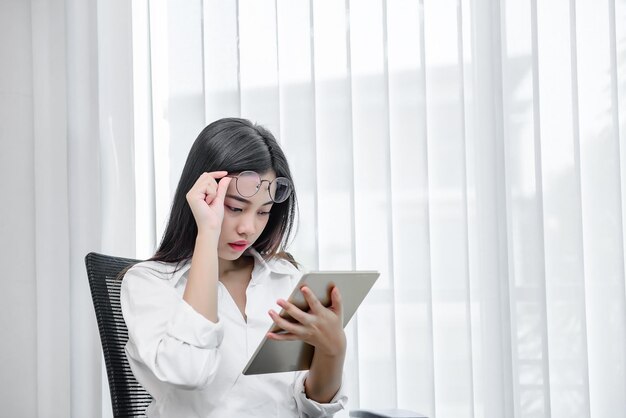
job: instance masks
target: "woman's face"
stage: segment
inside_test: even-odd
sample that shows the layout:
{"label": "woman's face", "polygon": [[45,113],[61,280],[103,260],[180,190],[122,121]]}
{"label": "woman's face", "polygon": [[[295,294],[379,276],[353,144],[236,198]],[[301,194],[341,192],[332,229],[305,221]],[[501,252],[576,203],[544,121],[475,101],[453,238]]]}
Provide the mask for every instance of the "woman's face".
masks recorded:
{"label": "woman's face", "polygon": [[228,187],[224,202],[224,216],[218,246],[218,257],[225,260],[236,260],[258,239],[268,222],[270,213],[273,203],[268,192],[269,183],[276,178],[275,172],[271,170],[264,173],[259,173],[262,181],[261,186],[257,193],[250,197],[244,197],[239,194],[236,185],[237,181],[234,177]]}

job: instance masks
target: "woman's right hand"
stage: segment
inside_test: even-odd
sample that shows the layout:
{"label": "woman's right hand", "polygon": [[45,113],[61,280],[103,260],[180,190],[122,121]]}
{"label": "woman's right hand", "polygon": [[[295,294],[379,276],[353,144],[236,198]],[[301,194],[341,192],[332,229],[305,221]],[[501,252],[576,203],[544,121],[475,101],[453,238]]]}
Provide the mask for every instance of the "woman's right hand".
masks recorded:
{"label": "woman's right hand", "polygon": [[[187,201],[191,209],[196,222],[199,234],[211,232],[219,236],[224,213],[224,200],[231,178],[225,177],[228,173],[225,171],[215,171],[217,172],[204,173],[199,177],[186,195]],[[217,179],[221,179],[218,184]]]}

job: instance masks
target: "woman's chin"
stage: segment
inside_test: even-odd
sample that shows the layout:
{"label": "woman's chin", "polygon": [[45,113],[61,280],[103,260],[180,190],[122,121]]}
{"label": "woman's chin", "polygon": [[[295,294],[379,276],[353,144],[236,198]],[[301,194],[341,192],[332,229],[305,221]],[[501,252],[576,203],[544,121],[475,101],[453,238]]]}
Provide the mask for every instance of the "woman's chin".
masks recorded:
{"label": "woman's chin", "polygon": [[227,246],[227,247],[218,252],[218,257],[221,259],[230,261],[234,261],[239,259],[242,255],[246,254],[247,249],[242,251],[233,249]]}
{"label": "woman's chin", "polygon": [[233,254],[232,252],[222,252],[218,253],[218,258],[222,260],[230,261],[234,261],[240,258],[242,254],[241,253],[237,254]]}

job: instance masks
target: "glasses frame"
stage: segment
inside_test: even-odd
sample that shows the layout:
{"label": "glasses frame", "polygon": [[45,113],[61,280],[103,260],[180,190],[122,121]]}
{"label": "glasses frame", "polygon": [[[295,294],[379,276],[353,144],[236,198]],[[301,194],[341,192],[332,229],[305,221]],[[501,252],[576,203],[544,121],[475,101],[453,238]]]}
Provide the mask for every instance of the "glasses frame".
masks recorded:
{"label": "glasses frame", "polygon": [[[236,189],[240,196],[247,198],[251,197],[257,194],[261,188],[264,182],[267,182],[268,184],[267,192],[272,202],[277,203],[282,203],[288,200],[291,196],[293,192],[293,182],[285,177],[277,177],[273,180],[262,179],[260,174],[252,170],[246,170],[236,174],[229,174],[223,177],[230,177],[235,180],[235,185]],[[257,176],[258,180],[255,192],[247,196],[242,193],[239,189],[238,181],[240,176],[244,174],[249,174],[249,172]],[[290,190],[285,199],[280,201],[275,200],[270,191],[271,189],[271,185],[278,179],[285,180],[289,186]]]}

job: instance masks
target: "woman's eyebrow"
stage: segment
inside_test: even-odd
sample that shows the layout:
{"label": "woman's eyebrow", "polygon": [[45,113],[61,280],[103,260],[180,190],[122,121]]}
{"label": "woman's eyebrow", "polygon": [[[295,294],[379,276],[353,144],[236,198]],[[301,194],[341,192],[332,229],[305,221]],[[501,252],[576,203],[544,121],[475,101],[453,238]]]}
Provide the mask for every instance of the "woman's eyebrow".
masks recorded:
{"label": "woman's eyebrow", "polygon": [[[243,202],[241,203],[251,204],[251,201],[240,196],[231,194],[227,194],[226,197],[231,198],[238,201]],[[273,204],[273,201],[268,201],[270,202],[267,202],[260,206],[265,206]]]}

